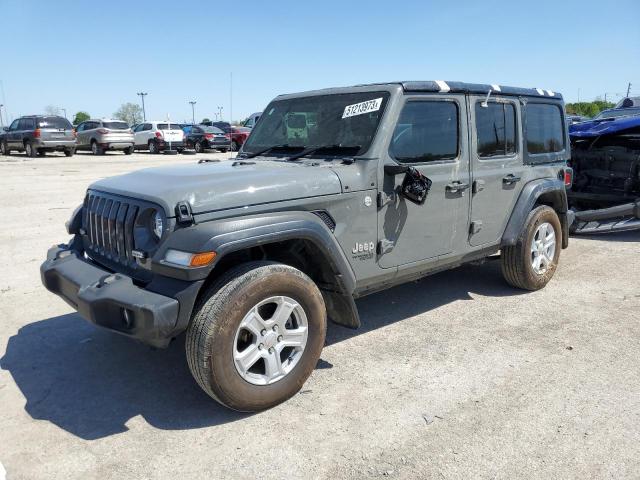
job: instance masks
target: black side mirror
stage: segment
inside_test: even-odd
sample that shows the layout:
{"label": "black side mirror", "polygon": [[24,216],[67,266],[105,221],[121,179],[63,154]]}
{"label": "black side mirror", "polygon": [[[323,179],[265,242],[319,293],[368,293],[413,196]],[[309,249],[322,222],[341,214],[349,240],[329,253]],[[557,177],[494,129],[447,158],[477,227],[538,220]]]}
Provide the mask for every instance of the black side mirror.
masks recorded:
{"label": "black side mirror", "polygon": [[427,195],[432,184],[431,180],[425,176],[414,167],[407,167],[406,174],[401,187],[401,194],[408,200],[419,205],[424,205]]}
{"label": "black side mirror", "polygon": [[4,126],[6,127],[3,127],[3,131],[7,132],[9,131],[9,127],[8,126]]}
{"label": "black side mirror", "polygon": [[386,175],[393,176],[406,173],[408,171],[410,167],[409,167],[405,165],[391,164],[387,164],[385,165],[384,166],[384,172]]}

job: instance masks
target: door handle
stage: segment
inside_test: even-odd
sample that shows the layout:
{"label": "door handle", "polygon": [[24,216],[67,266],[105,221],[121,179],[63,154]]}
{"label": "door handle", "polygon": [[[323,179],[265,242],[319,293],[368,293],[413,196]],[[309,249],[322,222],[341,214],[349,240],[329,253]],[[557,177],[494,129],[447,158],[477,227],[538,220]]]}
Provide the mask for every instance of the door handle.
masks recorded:
{"label": "door handle", "polygon": [[467,183],[463,183],[458,181],[456,181],[449,184],[447,184],[445,188],[447,192],[455,193],[460,192],[462,192],[470,187],[471,186]]}
{"label": "door handle", "polygon": [[521,180],[521,177],[513,175],[514,174],[510,174],[502,178],[503,183],[507,185],[513,184]]}

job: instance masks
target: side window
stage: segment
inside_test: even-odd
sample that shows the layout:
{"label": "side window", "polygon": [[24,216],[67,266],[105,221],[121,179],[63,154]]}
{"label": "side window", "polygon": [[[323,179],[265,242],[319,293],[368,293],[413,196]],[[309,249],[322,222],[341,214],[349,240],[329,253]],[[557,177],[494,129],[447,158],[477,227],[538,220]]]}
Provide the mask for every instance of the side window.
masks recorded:
{"label": "side window", "polygon": [[457,103],[448,101],[409,101],[403,108],[394,132],[390,148],[390,155],[400,163],[412,163],[454,159],[458,156],[459,142],[459,116]]}
{"label": "side window", "polygon": [[148,131],[152,130],[152,125],[148,123],[146,123],[145,125],[144,123],[142,130],[144,131]]}
{"label": "side window", "polygon": [[15,131],[19,129],[19,125],[20,119],[15,119],[10,126],[10,131]]}
{"label": "side window", "polygon": [[85,125],[87,125],[83,122],[84,123],[79,124],[76,129],[76,132],[79,132],[84,131]]}
{"label": "side window", "polygon": [[512,155],[516,152],[515,109],[514,105],[510,103],[502,103],[494,102],[490,103],[484,108],[480,101],[475,104],[476,127],[477,133],[477,148],[479,157],[484,158]]}
{"label": "side window", "polygon": [[192,129],[192,133],[197,134],[203,133],[203,130],[198,127],[193,127]]}
{"label": "side window", "polygon": [[564,129],[560,107],[558,105],[538,103],[529,103],[525,106],[526,124],[526,141],[529,154],[539,154],[559,152],[564,149]]}

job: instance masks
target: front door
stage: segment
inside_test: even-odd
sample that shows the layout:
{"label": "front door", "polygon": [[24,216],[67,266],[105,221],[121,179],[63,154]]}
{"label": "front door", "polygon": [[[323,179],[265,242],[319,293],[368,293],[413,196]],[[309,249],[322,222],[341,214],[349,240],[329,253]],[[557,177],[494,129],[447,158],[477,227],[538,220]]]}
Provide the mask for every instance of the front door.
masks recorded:
{"label": "front door", "polygon": [[522,133],[519,100],[509,97],[498,96],[490,96],[488,103],[484,97],[470,97],[469,107],[471,113],[472,131],[476,133],[471,136],[472,179],[473,183],[472,193],[471,224],[469,243],[473,246],[490,245],[499,242],[503,233],[514,205],[522,189],[524,169],[521,144]]}
{"label": "front door", "polygon": [[412,263],[450,253],[455,249],[454,245],[466,242],[468,229],[469,189],[469,167],[467,141],[467,109],[464,95],[440,95],[407,97],[395,128],[384,163],[413,166],[431,180],[432,184],[424,204],[418,205],[398,195],[404,176],[383,174],[381,192],[379,200],[379,237],[380,267],[387,268]]}
{"label": "front door", "polygon": [[21,119],[17,119],[12,122],[6,135],[6,141],[8,148],[22,147],[22,142],[18,140],[20,137],[18,132],[19,130],[19,126]]}

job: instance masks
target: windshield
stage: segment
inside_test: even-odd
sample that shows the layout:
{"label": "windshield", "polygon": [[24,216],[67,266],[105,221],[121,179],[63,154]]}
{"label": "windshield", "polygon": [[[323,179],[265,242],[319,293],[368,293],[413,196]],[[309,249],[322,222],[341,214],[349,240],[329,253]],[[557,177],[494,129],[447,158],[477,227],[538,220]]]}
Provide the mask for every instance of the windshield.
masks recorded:
{"label": "windshield", "polygon": [[594,119],[611,118],[615,118],[625,116],[636,115],[640,115],[640,108],[622,108],[624,109],[610,110],[605,110],[599,113]]}
{"label": "windshield", "polygon": [[73,128],[69,121],[62,117],[44,117],[39,119],[38,120],[38,128],[44,128],[65,129],[71,129]]}
{"label": "windshield", "polygon": [[269,105],[243,147],[244,152],[251,153],[277,145],[285,145],[292,147],[310,148],[327,145],[350,146],[359,145],[356,155],[364,153],[372,142],[389,97],[389,92],[363,92],[365,93],[335,94],[276,100]]}
{"label": "windshield", "polygon": [[108,129],[124,130],[128,130],[129,128],[128,124],[125,122],[103,122],[103,126]]}

